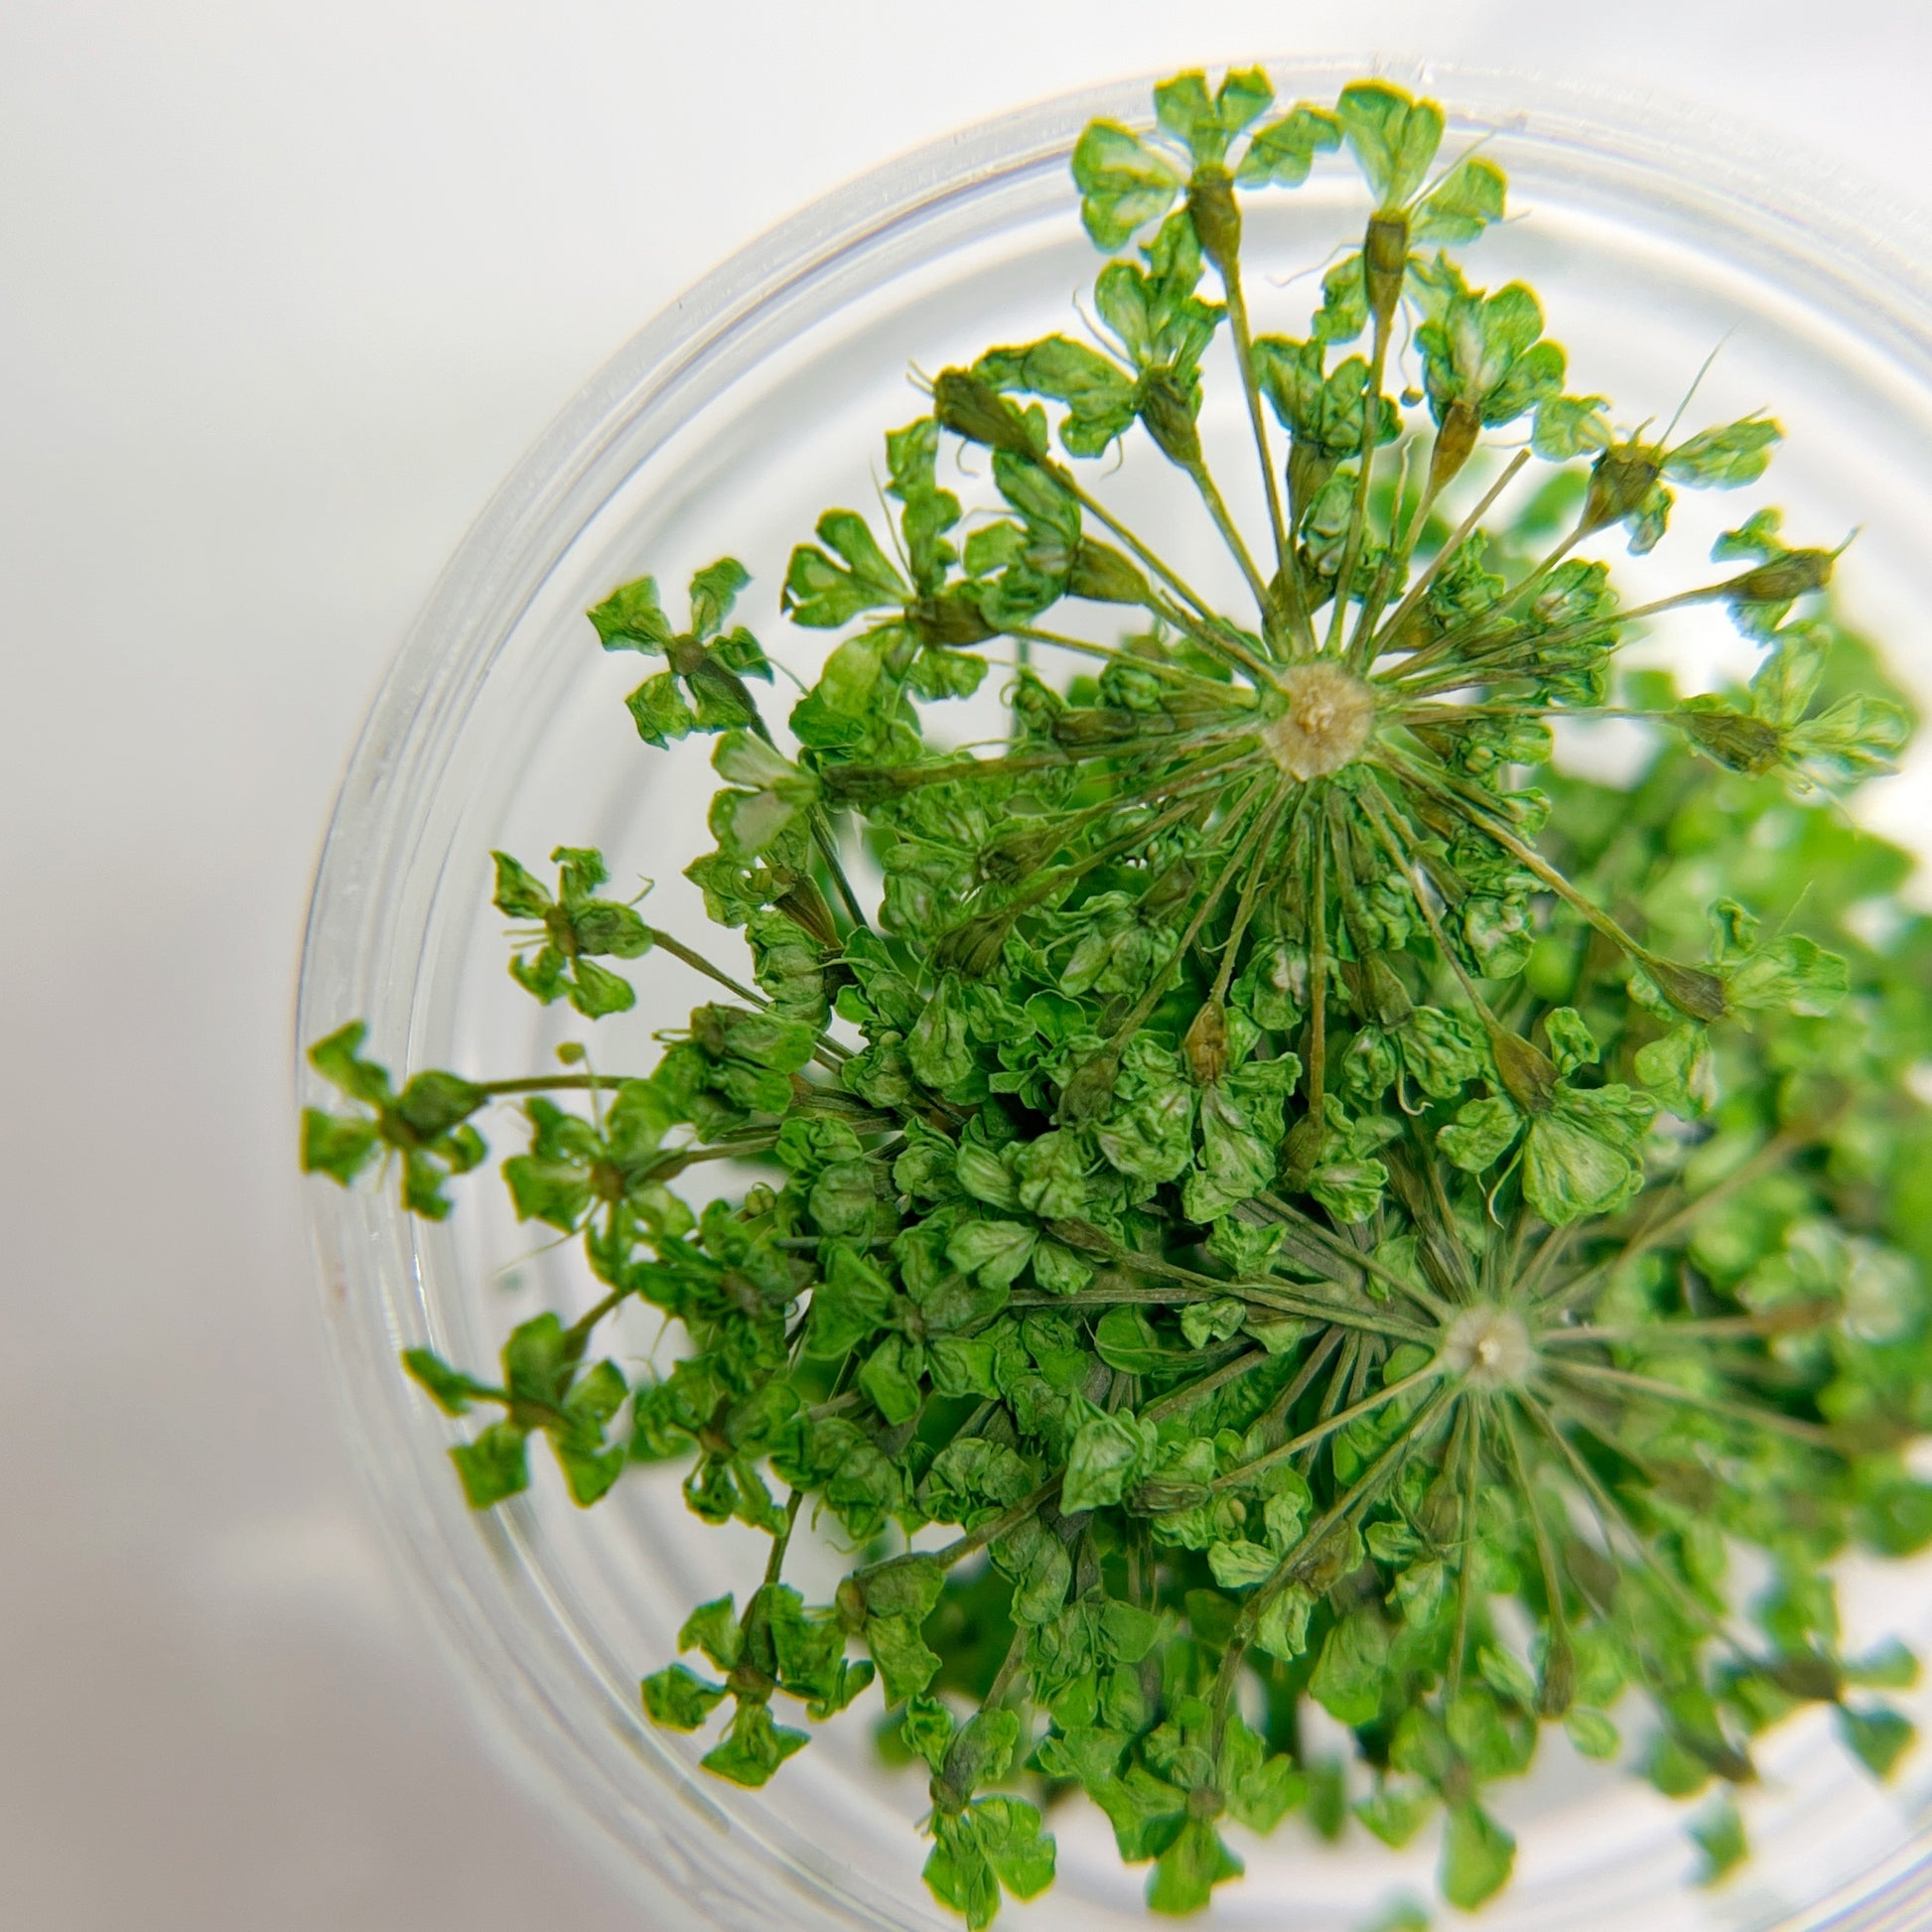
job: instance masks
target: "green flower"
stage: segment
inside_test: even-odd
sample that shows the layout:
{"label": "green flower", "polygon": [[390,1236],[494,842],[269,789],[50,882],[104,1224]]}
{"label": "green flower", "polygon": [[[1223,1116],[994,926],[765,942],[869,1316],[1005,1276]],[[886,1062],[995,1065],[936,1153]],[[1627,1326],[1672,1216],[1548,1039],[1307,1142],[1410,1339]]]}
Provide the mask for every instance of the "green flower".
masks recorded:
{"label": "green flower", "polygon": [[770,682],[771,670],[757,639],[743,625],[723,628],[750,576],[736,560],[725,558],[697,572],[690,582],[690,627],[676,632],[661,607],[654,578],[644,577],[622,586],[588,614],[606,650],[632,650],[665,658],[669,668],[648,678],[625,700],[641,739],[660,748],[695,731],[713,732],[758,725],[758,704],[743,680],[750,675]]}
{"label": "green flower", "polygon": [[492,903],[509,917],[540,922],[541,934],[520,943],[509,965],[512,978],[547,1006],[562,996],[585,1017],[594,1019],[632,1008],[636,995],[627,981],[595,963],[593,955],[632,959],[650,950],[653,933],[631,906],[595,896],[610,874],[600,851],[559,846],[550,856],[560,870],[556,897],[507,853],[494,852],[495,888]]}
{"label": "green flower", "polygon": [[355,1021],[310,1047],[309,1062],[359,1109],[346,1115],[309,1107],[303,1114],[302,1164],[305,1172],[326,1173],[345,1187],[377,1158],[398,1158],[402,1203],[408,1210],[434,1220],[446,1217],[453,1205],[443,1186],[448,1177],[472,1171],[486,1158],[485,1144],[468,1119],[488,1099],[484,1090],[453,1073],[434,1070],[417,1073],[396,1093],[386,1068],[359,1055],[367,1027]]}

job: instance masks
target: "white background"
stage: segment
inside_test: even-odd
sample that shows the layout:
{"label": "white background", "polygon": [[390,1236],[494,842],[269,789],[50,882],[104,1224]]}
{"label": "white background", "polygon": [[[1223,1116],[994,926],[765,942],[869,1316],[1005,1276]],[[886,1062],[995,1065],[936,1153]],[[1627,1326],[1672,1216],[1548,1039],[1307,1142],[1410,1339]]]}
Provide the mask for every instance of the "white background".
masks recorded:
{"label": "white background", "polygon": [[846,177],[962,122],[1115,74],[1272,53],[1437,55],[1708,103],[1927,201],[1923,66],[1932,34],[1908,1],[1591,0],[12,0],[0,16],[0,1927],[6,1932],[404,1932],[426,1927],[609,1932],[649,1922],[482,1751],[428,1645],[385,1577],[334,1426],[295,1179],[287,1037],[301,917],[324,819],[356,727],[401,629],[475,511],[557,407],[654,309],[757,231]]}

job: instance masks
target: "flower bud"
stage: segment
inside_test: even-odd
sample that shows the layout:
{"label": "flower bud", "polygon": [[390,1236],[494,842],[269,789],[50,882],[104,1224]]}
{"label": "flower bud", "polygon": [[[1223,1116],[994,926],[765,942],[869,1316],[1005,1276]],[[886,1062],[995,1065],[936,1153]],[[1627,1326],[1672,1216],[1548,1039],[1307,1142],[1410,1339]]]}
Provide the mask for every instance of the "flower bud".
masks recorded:
{"label": "flower bud", "polygon": [[1724,1018],[1729,1010],[1723,981],[1715,974],[1660,958],[1645,956],[1640,964],[1672,1006],[1690,1018],[1710,1023]]}
{"label": "flower bud", "polygon": [[1076,708],[1063,711],[1052,719],[1050,729],[1054,743],[1066,749],[1083,749],[1133,740],[1148,730],[1149,721],[1119,712],[1095,708]]}
{"label": "flower bud", "polygon": [[1141,417],[1158,447],[1176,465],[1189,471],[1200,468],[1202,461],[1201,445],[1191,403],[1183,388],[1168,370],[1158,370],[1146,378],[1140,405]]}
{"label": "flower bud", "polygon": [[1363,252],[1365,284],[1369,308],[1379,332],[1390,328],[1400,300],[1407,263],[1410,230],[1407,212],[1376,212],[1368,223]]}
{"label": "flower bud", "polygon": [[1067,587],[1069,595],[1089,601],[1136,605],[1147,603],[1151,595],[1146,577],[1122,552],[1103,543],[1083,538],[1075,549]]}
{"label": "flower bud", "polygon": [[1481,427],[1479,412],[1468,402],[1457,398],[1448,406],[1433,446],[1428,482],[1428,492],[1433,497],[1449,484],[1461,470],[1475,448]]}
{"label": "flower bud", "polygon": [[1544,1113],[1552,1104],[1558,1081],[1557,1067],[1542,1051],[1516,1034],[1499,1029],[1491,1037],[1491,1047],[1503,1085],[1515,1103],[1527,1113]]}
{"label": "flower bud", "polygon": [[867,1601],[864,1587],[856,1576],[847,1576],[837,1587],[833,1601],[842,1627],[848,1634],[856,1635],[862,1631],[867,1617]]}
{"label": "flower bud", "polygon": [[1023,824],[1003,831],[988,842],[977,854],[976,869],[982,880],[1009,885],[1028,879],[1044,863],[1061,840],[1064,833],[1056,821],[1049,820],[1042,824]]}
{"label": "flower bud", "polygon": [[1332,1588],[1360,1565],[1363,1555],[1360,1537],[1351,1529],[1338,1525],[1328,1531],[1301,1574],[1304,1585],[1312,1596],[1319,1597]]}
{"label": "flower bud", "polygon": [[1306,1191],[1315,1170],[1319,1166],[1326,1138],[1324,1123],[1315,1114],[1306,1114],[1290,1131],[1284,1141],[1283,1166],[1285,1175],[1291,1187],[1298,1191]]}
{"label": "flower bud", "polygon": [[1545,1719],[1558,1719],[1567,1714],[1575,1701],[1576,1666],[1574,1652],[1566,1634],[1560,1630],[1554,1635],[1545,1663],[1537,1713]]}
{"label": "flower bud", "polygon": [[1762,1665],[1763,1674],[1789,1695],[1806,1701],[1837,1702],[1844,1689],[1843,1673],[1835,1663],[1822,1656],[1798,1654],[1772,1658]]}
{"label": "flower bud", "polygon": [[1219,1081],[1226,1069],[1228,1057],[1227,1012],[1219,999],[1206,1001],[1199,1009],[1182,1039],[1182,1049],[1196,1084],[1209,1087]]}
{"label": "flower bud", "polygon": [[1727,709],[1685,707],[1674,713],[1675,719],[1703,752],[1724,766],[1750,775],[1761,775],[1776,768],[1783,755],[1783,735],[1774,725]]}
{"label": "flower bud", "polygon": [[1384,953],[1378,951],[1370,954],[1363,964],[1361,975],[1362,994],[1368,1010],[1380,1026],[1391,1029],[1401,1026],[1413,1015],[1414,1007],[1407,990]]}
{"label": "flower bud", "polygon": [[1461,1500],[1457,1483],[1446,1467],[1433,1479],[1424,1495],[1417,1517],[1418,1525],[1432,1541],[1440,1545],[1449,1545],[1453,1539],[1460,1520]]}
{"label": "flower bud", "polygon": [[1199,1506],[1210,1500],[1212,1492],[1208,1484],[1173,1475],[1160,1475],[1146,1479],[1133,1489],[1126,1502],[1131,1513],[1142,1515],[1159,1515]]}
{"label": "flower bud", "polygon": [[1633,444],[1614,447],[1601,453],[1592,466],[1581,523],[1581,534],[1587,535],[1617,522],[1637,510],[1660,480],[1661,470],[1654,450]]}
{"label": "flower bud", "polygon": [[1287,480],[1294,523],[1298,526],[1337,468],[1337,457],[1323,445],[1315,441],[1298,436],[1291,439],[1287,472]]}
{"label": "flower bud", "polygon": [[1734,601],[1760,603],[1786,603],[1824,588],[1832,581],[1836,554],[1824,550],[1808,549],[1788,552],[1762,564],[1725,584],[1725,594]]}
{"label": "flower bud", "polygon": [[965,370],[949,369],[940,372],[933,386],[934,416],[941,425],[966,440],[1030,460],[1038,456],[1028,421],[1019,409],[984,379]]}
{"label": "flower bud", "polygon": [[1204,255],[1227,283],[1236,275],[1241,239],[1241,217],[1231,179],[1224,169],[1202,169],[1197,171],[1187,191],[1187,209]]}
{"label": "flower bud", "polygon": [[1165,911],[1177,908],[1191,897],[1196,887],[1197,875],[1194,866],[1185,859],[1174,859],[1152,880],[1142,896],[1140,906],[1143,916],[1156,917]]}
{"label": "flower bud", "polygon": [[943,647],[960,647],[978,644],[998,634],[983,615],[977,602],[967,592],[956,590],[935,598],[919,600],[907,609],[907,620],[923,644]]}

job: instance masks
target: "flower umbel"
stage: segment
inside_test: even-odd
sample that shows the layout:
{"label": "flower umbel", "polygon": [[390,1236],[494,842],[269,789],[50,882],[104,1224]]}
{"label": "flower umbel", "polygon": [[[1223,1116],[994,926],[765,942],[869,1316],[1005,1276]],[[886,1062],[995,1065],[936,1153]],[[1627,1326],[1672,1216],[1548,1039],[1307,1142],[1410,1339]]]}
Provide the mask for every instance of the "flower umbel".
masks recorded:
{"label": "flower umbel", "polygon": [[[1439,1833],[1442,1893],[1471,1909],[1507,1882],[1515,1850],[1486,1793],[1530,1766],[1545,1725],[1679,1798],[1717,1791],[1691,1828],[1714,1879],[1744,1856],[1754,1738],[1804,1703],[1829,1704],[1845,1746],[1883,1777],[1914,1735],[1883,1698],[1916,1668],[1900,1646],[1847,1654],[1829,1565],[1854,1548],[1900,1556],[1932,1540],[1932,1497],[1903,1456],[1932,1416],[1932,1128],[1902,1074],[1932,1059],[1932,924],[1895,898],[1908,863],[1839,808],[1905,745],[1910,716],[1828,601],[1836,551],[1788,544],[1776,510],[1758,506],[1682,591],[1630,605],[1600,550],[1662,543],[1676,491],[1756,484],[1780,436],[1764,415],[1654,437],[1580,393],[1531,289],[1471,287],[1461,257],[1505,211],[1505,178],[1486,153],[1443,157],[1443,111],[1379,80],[1280,112],[1264,73],[1166,82],[1148,128],[1096,122],[1072,155],[1085,228],[1103,250],[1094,336],[1002,345],[929,380],[929,410],[885,440],[892,526],[833,507],[787,561],[780,611],[836,640],[782,726],[759,708],[764,649],[732,614],[751,577],[730,558],[696,574],[684,631],[641,577],[591,613],[601,642],[665,660],[628,703],[652,746],[715,733],[712,849],[688,867],[716,925],[743,932],[753,985],[600,893],[603,855],[559,846],[557,891],[496,854],[519,985],[603,1021],[634,1003],[605,959],[667,951],[719,989],[645,1070],[471,1079],[420,1071],[397,1093],[348,1027],[314,1049],[356,1113],[311,1113],[304,1158],[345,1184],[389,1150],[415,1212],[447,1212],[444,1182],[486,1159],[471,1116],[519,1096],[530,1146],[501,1164],[517,1213],[583,1242],[596,1297],[579,1316],[525,1319],[487,1382],[414,1347],[408,1369],[448,1414],[501,1410],[454,1453],[480,1508],[529,1485],[528,1438],[547,1437],[576,1502],[597,1502],[628,1463],[679,1463],[691,1510],[770,1538],[762,1580],[693,1611],[671,1660],[642,1681],[651,1720],[712,1738],[705,1769],[759,1787],[811,1738],[773,1708],[822,1723],[878,1685],[900,1757],[929,1773],[927,1884],[975,1928],[1053,1879],[1048,1806],[1091,1800],[1162,1913],[1191,1912],[1244,1869],[1236,1845],[1302,1808],[1319,1832]],[[1258,333],[1243,275],[1244,202],[1351,165],[1369,203],[1302,337]],[[1723,607],[1761,659],[1747,689],[1691,695],[1619,658],[1638,631],[1695,603]],[[1193,584],[1115,507],[1114,462],[1168,467],[1225,551],[1227,599]],[[1615,715],[1648,733],[1650,762],[1627,787],[1583,780],[1553,761],[1555,721]],[[1237,523],[1200,420],[1219,370],[1237,381],[1267,525]],[[676,1331],[663,1368],[585,1367],[594,1331],[641,1304]],[[796,1541],[815,1533],[846,1553],[847,1575],[819,1604],[782,1580]],[[998,663],[1006,712],[993,745],[948,722]],[[1311,1704],[1353,1733],[1345,1768],[1305,1748]],[[699,1211],[672,1184],[705,1161],[736,1176]],[[1421,384],[1391,394],[1391,351],[1408,340]]]}

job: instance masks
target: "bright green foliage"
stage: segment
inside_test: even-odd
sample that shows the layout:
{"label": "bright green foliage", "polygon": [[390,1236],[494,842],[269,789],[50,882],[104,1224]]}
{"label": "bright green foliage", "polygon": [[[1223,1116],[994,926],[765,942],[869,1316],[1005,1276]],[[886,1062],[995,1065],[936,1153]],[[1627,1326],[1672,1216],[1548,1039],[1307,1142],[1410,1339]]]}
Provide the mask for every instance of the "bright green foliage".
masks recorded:
{"label": "bright green foliage", "polygon": [[[1474,1910],[1506,1884],[1516,1856],[1492,1788],[1531,1769],[1546,1725],[1582,1756],[1689,1800],[1711,1877],[1737,1861],[1755,1737],[1805,1703],[1829,1705],[1844,1748],[1882,1778],[1915,1741],[1882,1697],[1914,1674],[1901,1647],[1845,1655],[1830,1576],[1836,1558],[1932,1544],[1932,1497],[1903,1452],[1932,1423],[1932,1123],[1901,1074],[1932,1061],[1932,922],[1907,908],[1905,856],[1858,829],[1840,801],[1904,748],[1909,713],[1827,602],[1834,560],[1754,503],[1665,611],[1624,602],[1608,554],[1663,541],[1674,490],[1755,484],[1779,436],[1763,416],[1654,441],[1570,378],[1531,289],[1471,287],[1457,252],[1503,214],[1504,179],[1425,102],[1379,80],[1280,112],[1262,74],[1169,81],[1145,126],[1094,125],[1073,157],[1085,226],[1105,250],[1085,329],[997,348],[930,378],[931,411],[886,437],[883,517],[834,507],[789,555],[778,609],[826,650],[783,728],[751,698],[764,653],[728,621],[744,570],[701,570],[681,632],[641,578],[592,613],[601,640],[666,660],[630,703],[647,740],[713,732],[712,849],[688,866],[715,922],[745,932],[756,989],[609,898],[601,855],[560,847],[555,891],[498,855],[518,981],[593,1018],[632,1002],[604,959],[669,950],[719,993],[625,1072],[391,1083],[350,1026],[313,1053],[351,1110],[308,1116],[306,1162],[345,1182],[394,1153],[408,1205],[445,1212],[444,1178],[483,1160],[470,1116],[513,1092],[528,1141],[500,1164],[516,1215],[582,1242],[597,1300],[517,1326],[492,1383],[413,1347],[404,1363],[434,1404],[475,1432],[453,1453],[479,1507],[523,1489],[540,1434],[579,1503],[596,1501],[628,1461],[676,1464],[692,1511],[769,1538],[763,1581],[697,1609],[640,1696],[711,1773],[756,1787],[875,1683],[897,1757],[930,1773],[926,1883],[973,1927],[1051,1882],[1047,1801],[1096,1805],[1158,1913],[1193,1913],[1242,1876],[1239,1840],[1287,1818],[1400,1847],[1440,1829],[1443,1898]],[[1310,314],[1241,269],[1242,197],[1319,168],[1361,172],[1369,206]],[[1178,470],[1245,596],[1217,609],[1121,515],[1111,472],[1151,458]],[[1621,646],[1696,602],[1725,611],[1760,658],[1746,687],[1687,697]],[[1552,718],[1638,720],[1648,761],[1620,787],[1562,769]],[[1267,527],[1241,531],[1215,479],[1233,421],[1266,471]],[[781,1578],[797,1536],[843,1553],[832,1600],[809,1603]],[[1298,1752],[1314,1707],[1352,1733],[1362,1765]],[[1004,721],[949,711],[997,666]],[[678,1176],[729,1156],[725,1169],[697,1212]],[[1391,356],[1409,335],[1421,391],[1394,393]],[[593,1362],[591,1335],[635,1306],[634,1326]],[[1217,369],[1241,381],[1238,409],[1202,407]]]}

